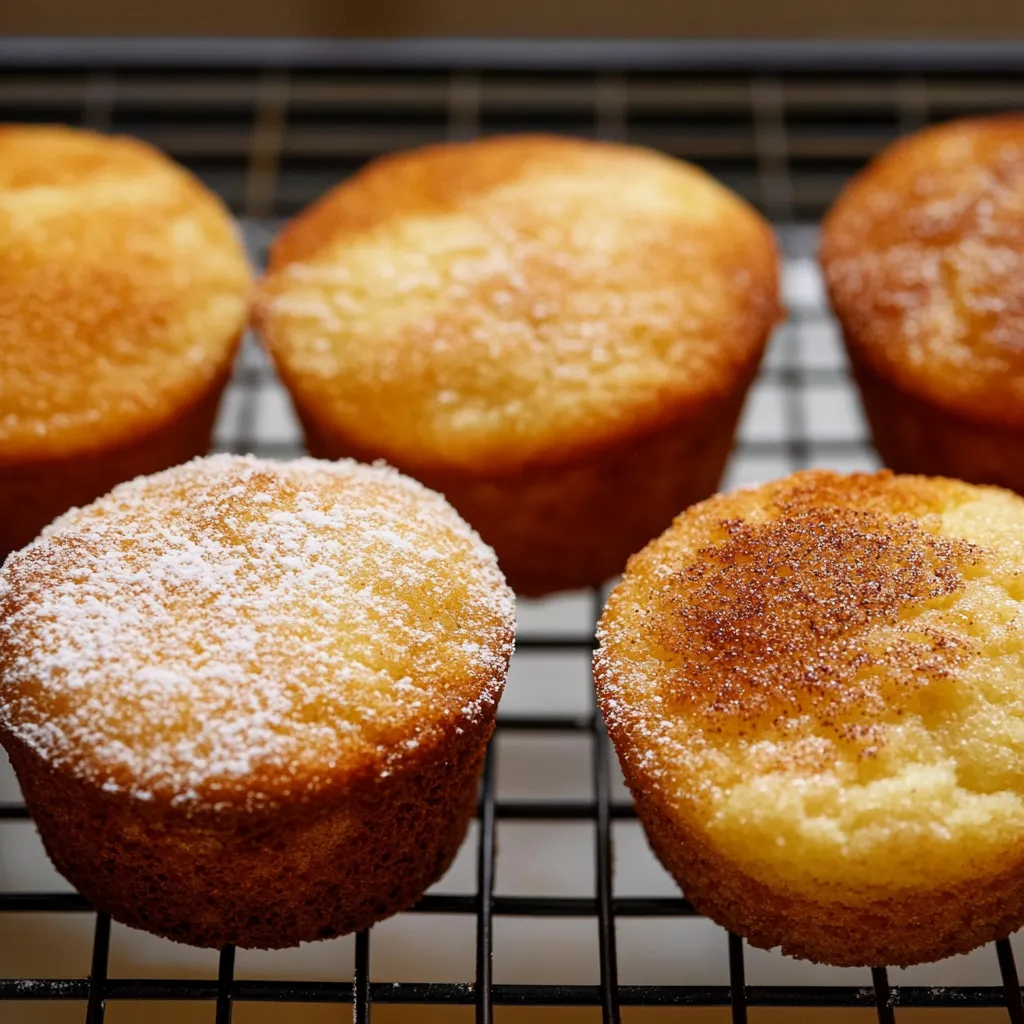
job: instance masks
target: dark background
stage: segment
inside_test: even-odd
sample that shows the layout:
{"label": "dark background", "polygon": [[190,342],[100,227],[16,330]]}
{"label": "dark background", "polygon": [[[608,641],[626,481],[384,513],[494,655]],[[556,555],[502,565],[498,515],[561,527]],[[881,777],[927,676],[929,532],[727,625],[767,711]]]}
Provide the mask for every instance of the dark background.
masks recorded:
{"label": "dark background", "polygon": [[862,0],[852,3],[819,0],[523,0],[361,0],[181,0],[157,5],[131,0],[0,0],[0,34],[170,35],[237,35],[335,37],[389,37],[413,35],[526,35],[640,37],[811,37],[950,39],[971,38],[1024,38],[1024,4],[1018,0]]}

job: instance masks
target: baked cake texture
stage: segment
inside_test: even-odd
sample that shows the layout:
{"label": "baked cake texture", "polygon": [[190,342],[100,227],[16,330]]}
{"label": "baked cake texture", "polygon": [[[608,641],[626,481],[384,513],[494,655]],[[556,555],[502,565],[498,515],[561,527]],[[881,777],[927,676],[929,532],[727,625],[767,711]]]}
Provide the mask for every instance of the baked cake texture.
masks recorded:
{"label": "baked cake texture", "polygon": [[0,558],[31,541],[48,522],[72,506],[87,503],[124,480],[176,464],[208,450],[214,417],[248,314],[252,278],[238,234],[224,205],[190,174],[144,142],[62,127],[0,125]]}
{"label": "baked cake texture", "polygon": [[777,482],[713,498],[690,509],[631,561],[601,620],[595,666],[600,706],[653,849],[699,910],[759,946],[834,965],[906,965],[943,958],[1008,934],[1024,924],[1024,499],[1003,490],[926,477],[805,472]]}
{"label": "baked cake texture", "polygon": [[955,121],[911,136],[888,148],[845,189],[824,222],[820,254],[832,302],[842,326],[876,446],[886,464],[897,471],[945,475],[979,483],[997,484],[1024,493],[1024,296],[1024,115]]}
{"label": "baked cake texture", "polygon": [[93,903],[126,924],[193,945],[272,948],[358,930],[413,903],[450,864],[473,814],[478,780],[513,644],[514,603],[492,553],[441,497],[388,468],[304,460],[280,464],[245,457],[216,456],[121,485],[91,506],[65,514],[0,570],[0,734],[53,864]]}
{"label": "baked cake texture", "polygon": [[777,255],[770,228],[738,197],[690,165],[635,147],[540,136],[515,136],[436,146],[377,160],[294,219],[275,241],[256,305],[257,326],[295,403],[313,455],[384,459],[443,493],[493,547],[513,589],[532,595],[598,583],[621,571],[627,557],[668,524],[680,508],[713,492],[723,469],[744,395],[779,312]]}

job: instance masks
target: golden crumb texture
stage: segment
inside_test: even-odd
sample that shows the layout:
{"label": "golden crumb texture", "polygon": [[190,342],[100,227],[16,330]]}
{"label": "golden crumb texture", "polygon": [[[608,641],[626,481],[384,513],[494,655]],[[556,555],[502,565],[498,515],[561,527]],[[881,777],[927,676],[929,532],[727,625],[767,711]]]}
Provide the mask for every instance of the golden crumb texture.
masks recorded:
{"label": "golden crumb texture", "polygon": [[246,809],[305,800],[344,788],[356,775],[386,776],[407,756],[445,744],[448,734],[493,717],[513,644],[513,602],[491,552],[440,497],[388,468],[304,460],[280,464],[247,457],[217,456],[119,486],[109,496],[57,520],[38,541],[11,557],[0,572],[0,724],[54,769],[106,791],[184,809]]}
{"label": "golden crumb texture", "polygon": [[1008,427],[1024,426],[1024,115],[1010,115],[953,122],[917,133],[887,148],[843,192],[824,222],[821,257],[831,297],[854,353],[877,373],[918,397],[974,421]]}
{"label": "golden crumb texture", "polygon": [[1024,913],[1024,499],[1002,490],[935,478],[814,471],[700,502],[631,560],[601,619],[595,667],[600,705],[654,849],[700,909],[760,945],[839,964],[913,963],[963,951],[1021,926]]}
{"label": "golden crumb texture", "polygon": [[143,142],[62,127],[0,125],[0,467],[98,451],[160,429],[221,384],[246,321],[252,279],[239,236],[223,204],[186,171]]}
{"label": "golden crumb texture", "polygon": [[278,464],[250,457],[214,456],[121,485],[99,501],[63,516],[0,569],[0,734],[45,848],[55,866],[92,905],[128,925],[197,946],[277,948],[358,931],[415,903],[451,864],[475,810],[478,783],[513,645],[514,601],[491,552],[440,496],[388,467],[306,459]]}
{"label": "golden crumb texture", "polygon": [[738,197],[692,166],[643,149],[552,137],[517,136],[435,146],[375,161],[290,223],[272,247],[269,271],[259,288],[256,322],[310,433],[330,438],[335,448],[382,456],[410,471],[507,472],[579,458],[625,438],[649,434],[728,397],[755,364],[779,312],[777,254],[768,225]]}

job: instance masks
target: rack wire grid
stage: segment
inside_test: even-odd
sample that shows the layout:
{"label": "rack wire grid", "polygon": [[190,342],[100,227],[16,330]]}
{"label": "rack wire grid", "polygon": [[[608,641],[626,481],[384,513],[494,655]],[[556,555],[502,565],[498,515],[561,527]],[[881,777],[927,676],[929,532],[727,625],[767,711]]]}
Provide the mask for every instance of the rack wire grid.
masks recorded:
{"label": "rack wire grid", "polygon": [[[817,218],[848,176],[891,138],[936,119],[1024,106],[1024,48],[1013,46],[881,46],[708,44],[402,43],[389,44],[210,41],[0,40],[0,120],[61,121],[147,137],[197,172],[239,214],[254,262],[260,265],[280,220],[380,152],[483,133],[540,129],[643,143],[700,162],[776,220],[782,247],[788,321],[779,328],[749,398],[725,486],[764,480],[815,464],[846,470],[876,466],[814,260]],[[634,944],[616,938],[632,922],[701,920],[650,857],[632,851],[636,878],[628,895],[612,856],[619,826],[637,823],[594,706],[563,701],[564,656],[586,673],[603,593],[521,604],[518,649],[481,787],[478,821],[461,856],[460,890],[436,886],[405,916],[456,915],[473,922],[473,978],[465,981],[373,981],[373,932],[356,936],[351,978],[292,980],[274,976],[272,967],[236,973],[236,950],[225,947],[206,976],[116,977],[109,969],[112,928],[108,914],[96,913],[88,973],[77,976],[0,978],[0,1021],[25,1002],[80,1001],[88,1024],[99,1024],[117,1001],[205,1001],[216,1024],[230,1023],[236,1008],[252,1002],[350,1004],[356,1023],[369,1021],[372,1006],[406,1004],[474,1007],[477,1022],[490,1022],[497,1007],[592,1007],[604,1022],[616,1022],[628,1007],[715,1007],[738,1024],[756,1007],[861,1008],[892,1024],[898,1008],[971,1008],[1002,1008],[1002,1019],[1024,1024],[1021,991],[1010,939],[973,954],[974,975],[943,965],[917,983],[913,971],[835,971],[793,983],[793,964],[750,949],[735,935],[722,936],[719,982],[708,982],[662,948],[659,979],[627,984],[622,976]],[[286,458],[301,453],[300,432],[285,395],[256,344],[248,339],[215,429],[217,449]],[[589,892],[501,893],[496,835],[514,823],[583,824],[591,831]],[[496,936],[504,920],[578,919],[596,939],[594,979],[588,983],[497,981]],[[0,782],[0,836],[0,923],[42,912],[85,916],[92,908],[55,878],[45,892],[22,883],[39,875],[11,865],[11,827],[32,828],[8,771]],[[590,781],[573,797],[557,796],[558,778],[544,778],[531,799],[502,794],[498,770],[504,743],[531,735],[578,747]],[[23,830],[15,845],[37,864],[45,859]],[[562,954],[537,931],[533,941],[557,962]],[[28,943],[32,935],[15,925],[7,937]],[[577,842],[570,871],[585,875]],[[751,984],[755,963],[771,982]],[[943,983],[961,976],[988,982]],[[655,895],[634,894],[650,881]]]}

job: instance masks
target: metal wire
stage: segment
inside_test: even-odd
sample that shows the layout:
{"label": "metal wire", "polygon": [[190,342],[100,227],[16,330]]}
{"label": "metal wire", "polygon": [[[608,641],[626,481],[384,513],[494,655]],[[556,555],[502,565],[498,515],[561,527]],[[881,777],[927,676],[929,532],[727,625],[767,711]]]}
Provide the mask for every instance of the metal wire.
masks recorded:
{"label": "metal wire", "polygon": [[1003,979],[1005,1003],[1011,1024],[1024,1024],[1024,1004],[1012,947],[1008,939],[1000,939],[995,943],[1001,975]]}
{"label": "metal wire", "polygon": [[90,974],[88,982],[88,1000],[86,1014],[86,1024],[103,1024],[105,1013],[111,918],[108,914],[100,912],[96,915]]}
{"label": "metal wire", "polygon": [[[609,769],[609,745],[600,713],[595,706],[592,737],[592,767],[593,785],[596,804],[595,855],[601,1005],[604,1024],[620,1024],[620,1010],[612,868],[611,808]],[[594,592],[594,623],[600,617],[602,603],[600,592]]]}
{"label": "metal wire", "polygon": [[[496,51],[471,42],[442,61],[375,50],[377,66],[404,73],[392,83],[353,49],[313,59],[293,48],[290,58],[244,61],[231,47],[232,79],[211,75],[209,55],[179,78],[146,77],[137,60],[93,60],[75,67],[81,78],[46,81],[47,69],[74,58],[76,47],[67,41],[15,69],[0,70],[0,105],[5,120],[45,120],[47,112],[78,107],[78,123],[123,130],[122,108],[162,112],[144,132],[213,183],[233,208],[258,218],[284,214],[312,200],[327,184],[374,155],[417,141],[470,137],[496,126],[531,127],[534,118],[555,130],[654,144],[683,157],[715,162],[725,180],[778,218],[820,213],[854,162],[862,161],[897,131],[925,124],[943,108],[959,113],[1020,104],[1024,89],[1019,59],[1006,58],[998,81],[987,82],[985,55],[946,54],[961,75],[951,86],[938,59],[903,65],[909,49],[865,51],[862,75],[851,52],[842,57],[851,82],[833,77],[822,87],[821,66],[788,50],[710,61],[708,48],[660,49],[657,67],[641,57],[602,58],[591,67],[575,50],[571,75],[553,50]],[[749,1007],[873,1008],[880,1024],[895,1022],[895,1007],[1002,1007],[1013,1024],[1024,1024],[1020,983],[1009,940],[995,943],[1002,986],[890,986],[885,968],[872,970],[872,986],[747,985],[743,939],[728,935],[728,985],[629,985],[618,980],[616,920],[695,917],[685,897],[616,896],[613,869],[613,822],[635,820],[633,806],[612,800],[609,745],[598,714],[500,716],[497,735],[532,733],[590,737],[592,798],[533,801],[498,799],[494,743],[487,753],[480,794],[475,891],[426,895],[411,913],[464,915],[476,919],[475,981],[462,983],[372,982],[369,931],[356,935],[352,982],[236,978],[234,948],[221,950],[216,979],[108,978],[110,918],[97,913],[89,978],[0,978],[0,999],[83,1001],[87,1024],[101,1024],[108,1000],[206,1000],[214,1003],[216,1024],[229,1024],[237,1001],[350,1004],[355,1022],[369,1022],[373,1003],[473,1006],[478,1023],[491,1024],[497,1006],[593,1006],[607,1023],[620,1021],[622,1006],[729,1007],[734,1024],[746,1023]],[[807,407],[809,395],[849,387],[844,366],[810,364],[800,356],[805,333],[829,327],[819,297],[791,296],[780,360],[763,368],[756,387],[776,397],[781,409],[779,430],[742,432],[732,466],[778,465],[791,469],[818,463],[845,465],[867,457],[864,433],[820,434]],[[595,891],[589,896],[495,895],[496,832],[500,821],[593,822]],[[598,931],[599,982],[590,985],[494,984],[495,920],[502,917],[589,918]],[[267,436],[263,401],[278,388],[269,365],[246,356],[231,386],[238,413],[219,448],[287,458],[301,450],[295,436]],[[84,897],[68,892],[0,892],[0,912],[94,912]],[[518,637],[518,650],[578,657],[592,649],[593,635],[526,636]],[[782,233],[789,271],[813,260],[814,235]],[[857,109],[869,93],[879,113],[865,130],[844,133],[843,112]],[[253,259],[262,264],[275,222],[248,221]],[[795,130],[792,119],[823,109],[832,120],[810,132]],[[26,820],[22,804],[0,804],[0,822]],[[711,110],[721,114],[720,122],[680,128]],[[396,117],[379,130],[372,117],[383,108]],[[211,118],[209,131],[191,124],[194,111]],[[346,126],[345,110],[364,114]],[[326,72],[313,79],[305,73],[312,66]]]}
{"label": "metal wire", "polygon": [[370,1008],[372,1000],[370,981],[370,934],[367,929],[357,934],[356,939],[352,988],[353,1008],[353,1024],[368,1024],[370,1017]]}
{"label": "metal wire", "polygon": [[[746,986],[748,1007],[868,1008],[877,1007],[873,986]],[[235,979],[231,991],[235,1002],[320,1003],[353,1004],[353,990],[351,982]],[[890,990],[891,1005],[903,1008],[941,1009],[954,1008],[1007,1008],[1003,986],[901,986]],[[623,1007],[728,1007],[732,1005],[731,985],[619,985],[618,998]],[[106,980],[106,1000],[135,1000],[216,1001],[219,995],[217,979],[146,979],[124,978]],[[474,983],[377,982],[369,985],[370,1002],[384,1004],[473,1006],[477,998]],[[492,999],[494,1006],[602,1006],[600,985],[493,984]],[[88,998],[90,979],[4,979],[0,979],[0,999],[82,1001]]]}
{"label": "metal wire", "polygon": [[888,981],[886,968],[871,968],[872,979],[875,996],[875,1003],[879,1024],[895,1024],[895,1018],[890,987]]}
{"label": "metal wire", "polygon": [[[730,1006],[734,1023],[746,1021],[748,1007],[874,1007],[880,1024],[895,1024],[894,1007],[1004,1007],[1012,1024],[1024,1024],[1021,996],[1012,950],[1007,939],[995,943],[1004,986],[890,988],[884,967],[872,971],[873,987],[746,986],[741,938],[729,935],[729,986],[616,985],[614,921],[619,918],[691,917],[697,913],[685,899],[676,897],[614,897],[611,872],[610,821],[633,810],[612,804],[606,784],[608,763],[597,751],[608,742],[592,718],[550,720],[521,717],[499,724],[499,730],[586,733],[593,737],[595,799],[567,804],[503,804],[494,797],[493,753],[489,751],[481,797],[477,892],[473,894],[427,894],[411,912],[422,914],[467,914],[477,918],[477,983],[371,983],[368,932],[357,935],[353,983],[235,979],[233,947],[222,949],[217,980],[109,979],[106,974],[110,927],[109,915],[97,914],[91,971],[89,979],[0,979],[0,999],[87,1000],[87,1024],[102,1023],[106,1000],[215,1000],[217,1024],[228,1024],[235,1001],[352,1003],[355,1022],[368,1022],[371,1003],[475,1005],[478,1020],[491,1021],[494,1006],[600,1006],[604,1020],[618,1020],[619,1006]],[[503,809],[516,808],[515,818],[591,820],[595,823],[597,876],[595,897],[494,896],[493,889],[495,830]],[[601,980],[598,985],[496,985],[492,983],[493,919],[500,916],[594,918],[600,931]],[[0,893],[0,912],[91,911],[88,902],[75,893]]]}
{"label": "metal wire", "polygon": [[730,932],[728,939],[728,944],[730,979],[730,989],[733,1024],[746,1024],[747,1018],[747,996],[745,980],[745,969],[742,937]]}
{"label": "metal wire", "polygon": [[215,1024],[231,1024],[233,1009],[233,1000],[232,989],[234,976],[235,956],[235,947],[229,944],[220,951],[218,970],[218,987]]}
{"label": "metal wire", "polygon": [[476,945],[476,1024],[491,1024],[493,1017],[492,999],[493,991],[492,967],[493,963],[493,935],[495,850],[496,844],[496,773],[493,742],[487,751],[482,780],[482,792],[479,815],[480,825],[477,871],[477,891],[474,908],[477,916]]}

